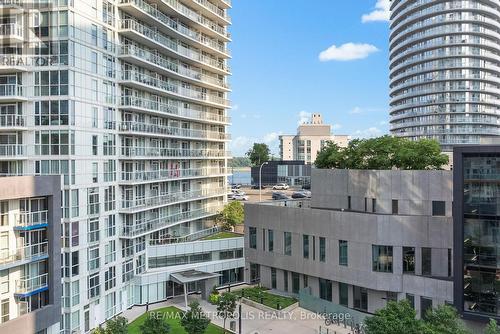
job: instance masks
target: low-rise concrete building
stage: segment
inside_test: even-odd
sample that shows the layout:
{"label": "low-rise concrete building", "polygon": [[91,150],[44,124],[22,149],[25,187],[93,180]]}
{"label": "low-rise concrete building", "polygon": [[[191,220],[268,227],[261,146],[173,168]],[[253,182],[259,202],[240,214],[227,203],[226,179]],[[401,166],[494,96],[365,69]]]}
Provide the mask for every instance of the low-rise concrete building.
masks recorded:
{"label": "low-rise concrete building", "polygon": [[259,281],[263,286],[287,293],[296,294],[307,286],[313,295],[331,303],[370,313],[386,305],[387,301],[408,299],[420,316],[429,307],[453,302],[453,221],[452,217],[453,179],[451,171],[408,171],[326,170],[312,169],[312,198],[310,202],[296,201],[253,204],[245,204],[245,249],[247,281]]}

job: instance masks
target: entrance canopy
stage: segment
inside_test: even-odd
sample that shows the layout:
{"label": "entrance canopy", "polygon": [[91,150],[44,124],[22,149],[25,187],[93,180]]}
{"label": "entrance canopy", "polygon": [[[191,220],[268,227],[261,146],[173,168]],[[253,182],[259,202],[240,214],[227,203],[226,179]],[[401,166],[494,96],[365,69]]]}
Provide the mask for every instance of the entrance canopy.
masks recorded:
{"label": "entrance canopy", "polygon": [[187,295],[187,284],[202,281],[203,288],[202,289],[202,297],[204,296],[208,298],[209,291],[209,287],[205,282],[210,279],[214,279],[222,275],[215,273],[209,273],[196,270],[187,270],[185,271],[177,272],[170,275],[171,280],[179,284],[182,284],[184,288],[184,293],[185,305],[186,309],[188,308]]}
{"label": "entrance canopy", "polygon": [[220,274],[214,273],[209,273],[196,270],[188,270],[180,272],[174,273],[173,272],[170,276],[172,280],[180,284],[185,284],[204,280],[214,278],[221,276]]}

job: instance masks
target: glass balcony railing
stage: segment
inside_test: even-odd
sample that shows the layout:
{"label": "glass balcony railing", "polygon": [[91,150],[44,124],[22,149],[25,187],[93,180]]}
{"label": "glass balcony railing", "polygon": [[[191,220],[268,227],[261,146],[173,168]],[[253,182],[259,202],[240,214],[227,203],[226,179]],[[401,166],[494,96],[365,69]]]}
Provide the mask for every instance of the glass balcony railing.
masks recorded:
{"label": "glass balcony railing", "polygon": [[206,177],[222,175],[228,174],[228,170],[225,168],[201,168],[199,169],[173,169],[167,170],[145,171],[122,172],[122,176],[121,181],[126,182],[141,182],[146,181],[167,180],[183,178]]}
{"label": "glass balcony railing", "polygon": [[214,226],[209,228],[201,230],[195,232],[180,236],[166,236],[162,238],[154,239],[150,239],[149,244],[152,246],[159,246],[178,243],[188,242],[200,239],[217,233],[221,230],[219,226]]}
{"label": "glass balcony railing", "polygon": [[132,226],[123,226],[120,232],[121,232],[120,236],[125,237],[135,237],[172,226],[178,224],[182,222],[189,221],[211,216],[216,214],[220,208],[218,206],[213,208],[204,208],[191,210],[191,211],[175,213],[168,216],[151,219],[137,224]]}
{"label": "glass balcony railing", "polygon": [[194,99],[199,101],[217,104],[228,108],[230,105],[229,101],[222,97],[212,94],[208,94],[200,90],[184,87],[175,82],[166,81],[158,77],[155,77],[141,73],[137,71],[123,71],[121,76],[123,81],[130,81],[149,86],[164,92],[187,98]]}
{"label": "glass balcony railing", "polygon": [[229,22],[231,22],[231,19],[229,15],[222,9],[218,7],[210,2],[206,0],[194,0],[195,2],[208,9],[213,13],[220,17]]}
{"label": "glass balcony railing", "polygon": [[29,260],[42,257],[43,256],[48,256],[48,242],[42,242],[44,243],[33,244],[24,246],[14,250],[10,250],[0,251],[0,265],[18,261],[22,261]]}
{"label": "glass balcony railing", "polygon": [[23,212],[15,214],[16,220],[15,218],[16,226],[25,227],[26,227],[44,224],[48,224],[48,210],[43,210],[45,211],[29,212]]}
{"label": "glass balcony railing", "polygon": [[16,23],[3,23],[5,24],[0,24],[0,36],[5,37],[16,37],[23,38],[23,30],[22,25],[20,25]]}
{"label": "glass balcony railing", "polygon": [[23,88],[21,85],[15,84],[0,84],[0,98],[5,97],[11,97],[22,96],[23,94]]}
{"label": "glass balcony railing", "polygon": [[171,148],[149,147],[130,147],[126,146],[121,148],[120,152],[122,157],[154,157],[177,158],[222,158],[230,156],[230,152],[221,150],[203,149],[193,149]]}
{"label": "glass balcony railing", "polygon": [[124,132],[137,132],[162,135],[168,136],[190,138],[203,139],[220,140],[222,141],[230,139],[230,134],[222,132],[202,130],[190,129],[186,129],[177,127],[173,127],[137,122],[120,122],[117,130]]}
{"label": "glass balcony railing", "polygon": [[16,293],[19,294],[26,294],[45,287],[48,287],[48,274],[46,273],[38,276],[32,277],[27,276],[15,281],[16,283]]}
{"label": "glass balcony railing", "polygon": [[6,114],[8,115],[0,115],[0,128],[20,127],[24,127],[25,125],[25,119],[23,116],[11,114]]}
{"label": "glass balcony railing", "polygon": [[126,30],[131,30],[136,32],[143,36],[152,40],[163,48],[165,48],[178,54],[202,64],[210,66],[229,73],[229,68],[224,61],[209,57],[205,55],[198,50],[185,47],[177,41],[134,20],[130,19],[125,19],[120,22],[121,29]]}
{"label": "glass balcony railing", "polygon": [[206,112],[206,111],[187,108],[171,104],[164,103],[145,98],[141,98],[129,96],[123,96],[121,99],[121,106],[124,107],[146,109],[152,111],[156,111],[163,114],[170,115],[192,119],[206,121],[226,123],[230,122],[230,117],[211,112]]}
{"label": "glass balcony railing", "polygon": [[122,46],[119,54],[126,56],[133,56],[156,65],[170,72],[173,72],[185,77],[205,83],[229,89],[229,85],[223,80],[218,79],[217,77],[208,75],[195,70],[190,69],[180,65],[176,62],[174,62],[164,57],[133,45]]}
{"label": "glass balcony railing", "polygon": [[25,152],[25,147],[24,145],[12,144],[0,144],[0,158],[5,157],[15,157],[24,156]]}
{"label": "glass balcony railing", "polygon": [[122,211],[134,211],[142,209],[146,209],[157,206],[166,205],[173,203],[192,200],[197,200],[201,198],[215,196],[222,196],[228,194],[228,189],[224,188],[213,188],[211,189],[204,189],[182,192],[178,192],[165,194],[157,196],[143,198],[139,198],[131,200],[122,200],[122,205],[121,207]]}
{"label": "glass balcony railing", "polygon": [[181,35],[197,42],[202,45],[206,46],[225,54],[228,55],[230,54],[229,50],[225,47],[224,43],[220,43],[216,40],[211,39],[204,36],[198,32],[178,23],[178,22],[172,19],[158,10],[158,9],[154,7],[142,0],[121,0],[121,3],[128,3],[133,4],[141,9],[153,17],[158,21],[162,23],[167,27]]}

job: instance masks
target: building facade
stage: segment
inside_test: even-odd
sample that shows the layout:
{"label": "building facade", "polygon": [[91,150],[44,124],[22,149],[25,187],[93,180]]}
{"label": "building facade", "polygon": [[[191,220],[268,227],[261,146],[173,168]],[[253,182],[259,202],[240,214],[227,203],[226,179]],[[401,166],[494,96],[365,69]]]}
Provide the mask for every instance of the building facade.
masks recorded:
{"label": "building facade", "polygon": [[324,170],[312,169],[312,201],[293,201],[252,204],[245,204],[245,250],[247,281],[259,281],[263,286],[296,295],[307,286],[313,296],[335,308],[340,306],[370,314],[385,306],[387,301],[408,299],[420,316],[430,307],[453,301],[453,270],[452,173],[448,171],[396,171]]}
{"label": "building facade", "polygon": [[500,148],[496,146],[482,146],[478,147],[454,147],[454,227],[455,279],[454,295],[455,306],[463,316],[467,319],[488,321],[489,318],[499,318],[500,312],[498,301],[500,290],[498,251],[500,244],[498,232],[499,216],[499,192],[498,180],[500,176]]}
{"label": "building facade", "polygon": [[[1,40],[0,71],[0,172],[3,176],[62,174],[62,284],[63,288],[61,328],[62,333],[86,332],[130,306],[147,302],[148,289],[159,289],[158,298],[171,297],[166,274],[158,281],[141,279],[151,271],[149,252],[159,244],[188,243],[217,230],[212,228],[214,216],[227,200],[228,114],[230,35],[230,0],[30,0],[0,0],[0,36]],[[163,262],[165,267],[155,266],[154,271],[170,272],[199,267],[201,258],[228,265],[211,268],[232,269],[228,260],[198,255],[196,249],[174,269],[176,262]]]}
{"label": "building facade", "polygon": [[498,55],[500,51],[500,36],[497,31],[500,26],[500,5],[499,1],[477,0],[460,1],[456,0],[442,1],[421,0],[415,1],[393,0],[391,4],[390,63],[390,96],[391,134],[412,139],[429,138],[439,140],[444,151],[451,151],[454,144],[480,144],[482,137],[499,136],[499,118],[500,84],[498,77],[500,62]]}
{"label": "building facade", "polygon": [[280,154],[281,160],[287,161],[292,160],[296,160],[303,161],[307,164],[313,164],[316,159],[317,153],[330,141],[335,143],[342,147],[346,147],[349,140],[349,136],[343,135],[333,135],[332,132],[331,125],[324,124],[322,118],[321,114],[312,114],[310,122],[299,125],[296,135],[279,135],[280,145]]}
{"label": "building facade", "polygon": [[0,197],[0,333],[31,333],[52,334],[59,333],[59,323],[61,316],[61,233],[60,229],[61,213],[61,197],[60,176],[22,176],[18,177],[1,178]]}
{"label": "building facade", "polygon": [[251,167],[251,185],[259,185],[260,179],[262,177],[262,185],[274,185],[278,183],[286,183],[291,186],[310,185],[311,165],[307,165],[302,161],[289,160],[287,161],[270,161],[266,164],[262,166],[262,171],[259,166]]}

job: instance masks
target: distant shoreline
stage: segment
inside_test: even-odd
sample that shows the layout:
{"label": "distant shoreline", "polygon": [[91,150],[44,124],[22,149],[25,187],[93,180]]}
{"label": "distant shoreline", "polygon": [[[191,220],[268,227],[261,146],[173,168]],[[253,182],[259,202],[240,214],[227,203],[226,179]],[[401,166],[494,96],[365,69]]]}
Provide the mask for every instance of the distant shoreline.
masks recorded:
{"label": "distant shoreline", "polygon": [[249,172],[251,171],[251,167],[229,167],[229,171],[230,173],[235,172]]}

